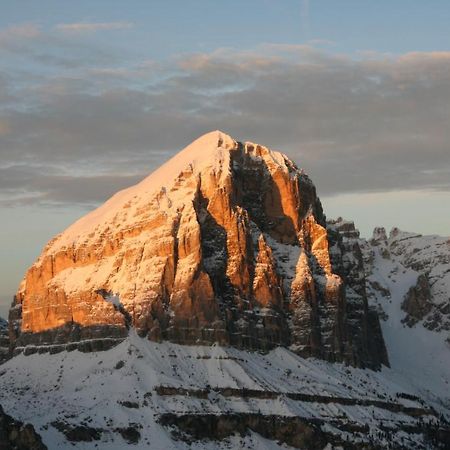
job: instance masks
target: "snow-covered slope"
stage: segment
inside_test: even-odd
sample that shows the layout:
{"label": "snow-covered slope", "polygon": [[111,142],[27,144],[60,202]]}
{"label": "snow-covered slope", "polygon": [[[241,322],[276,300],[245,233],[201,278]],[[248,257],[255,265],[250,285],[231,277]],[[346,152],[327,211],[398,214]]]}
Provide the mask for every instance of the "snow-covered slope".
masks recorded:
{"label": "snow-covered slope", "polygon": [[168,449],[265,448],[326,448],[343,444],[355,449],[362,442],[386,446],[390,443],[407,448],[435,448],[429,441],[440,425],[441,431],[445,428],[444,416],[448,417],[449,409],[433,398],[424,401],[420,390],[393,370],[386,368],[379,372],[353,368],[314,359],[304,359],[284,348],[278,348],[267,354],[263,354],[216,346],[184,346],[168,343],[159,344],[142,339],[132,332],[126,340],[111,350],[97,353],[64,352],[53,355],[48,354],[18,355],[1,366],[2,403],[6,412],[23,421],[32,423],[50,449],[67,448],[70,442],[79,449],[122,449],[131,442],[134,448]]}

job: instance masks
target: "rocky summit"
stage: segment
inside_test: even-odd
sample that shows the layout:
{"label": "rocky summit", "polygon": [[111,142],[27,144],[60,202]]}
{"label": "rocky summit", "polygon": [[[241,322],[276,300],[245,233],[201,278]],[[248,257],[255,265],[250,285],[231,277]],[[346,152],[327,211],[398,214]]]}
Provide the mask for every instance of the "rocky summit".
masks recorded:
{"label": "rocky summit", "polygon": [[[316,190],[309,177],[285,155],[254,143],[242,143],[217,130],[202,136],[137,185],[118,193],[99,208],[82,218],[49,243],[27,273],[16,295],[9,317],[11,344],[14,352],[57,351],[76,348],[87,351],[109,348],[123,340],[131,329],[153,341],[169,341],[181,344],[217,344],[243,349],[265,351],[283,345],[301,356],[344,362],[354,366],[375,368],[389,364],[377,313],[368,307],[362,257],[358,242],[344,242],[341,231],[327,225]],[[345,262],[348,252],[356,255],[351,266]]]}

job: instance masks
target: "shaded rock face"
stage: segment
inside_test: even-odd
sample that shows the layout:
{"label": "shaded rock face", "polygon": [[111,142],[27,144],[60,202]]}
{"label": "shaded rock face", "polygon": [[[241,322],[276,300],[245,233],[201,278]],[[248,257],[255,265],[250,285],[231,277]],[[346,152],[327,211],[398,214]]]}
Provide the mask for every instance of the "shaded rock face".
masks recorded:
{"label": "shaded rock face", "polygon": [[418,277],[416,285],[411,287],[408,291],[402,304],[402,308],[407,314],[406,318],[403,320],[407,325],[412,326],[416,323],[424,318],[432,309],[431,294],[428,279],[423,273]]}
{"label": "shaded rock face", "polygon": [[8,324],[5,320],[0,317],[0,364],[9,358],[10,355],[9,342]]}
{"label": "shaded rock face", "polygon": [[138,185],[121,192],[50,242],[34,265],[28,271],[20,287],[10,314],[10,336],[16,349],[28,345],[64,345],[70,342],[122,339],[131,325],[141,335],[153,340],[167,340],[184,344],[209,344],[216,342],[241,348],[266,350],[279,345],[287,346],[302,356],[311,356],[375,368],[388,359],[376,345],[383,347],[376,314],[369,311],[357,270],[344,266],[344,256],[349,250],[337,231],[333,233],[333,246],[342,254],[332,262],[330,255],[330,235],[315,188],[309,178],[284,155],[253,143],[239,143],[219,131],[204,135]]}
{"label": "shaded rock face", "polygon": [[356,365],[370,366],[370,363],[374,358],[385,365],[389,366],[388,356],[382,333],[377,311],[372,307],[368,307],[368,298],[366,290],[366,282],[365,269],[362,251],[360,244],[360,235],[353,222],[339,218],[335,220],[330,220],[327,224],[330,240],[330,254],[334,271],[343,279],[345,284],[347,331],[348,339],[353,344],[349,347],[353,353],[347,357]]}
{"label": "shaded rock face", "polygon": [[25,424],[12,418],[4,412],[2,407],[0,405],[0,450],[46,450],[47,448],[42,442],[41,438],[35,431],[33,426],[29,424]]}

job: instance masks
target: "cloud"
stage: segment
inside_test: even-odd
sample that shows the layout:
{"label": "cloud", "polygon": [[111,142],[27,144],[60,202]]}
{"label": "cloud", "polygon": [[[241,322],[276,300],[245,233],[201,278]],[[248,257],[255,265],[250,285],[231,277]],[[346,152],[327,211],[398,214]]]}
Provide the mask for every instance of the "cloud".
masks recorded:
{"label": "cloud", "polygon": [[66,32],[76,32],[74,33],[87,32],[91,33],[94,32],[108,30],[114,30],[129,29],[134,27],[134,24],[130,22],[94,22],[90,23],[84,22],[77,23],[58,24],[55,28],[58,30]]}
{"label": "cloud", "polygon": [[42,34],[41,30],[39,26],[33,23],[25,23],[21,24],[12,26],[0,29],[0,50],[13,51],[23,45],[33,40],[34,39],[39,38]]}
{"label": "cloud", "polygon": [[90,206],[94,205],[113,195],[116,191],[137,183],[143,177],[139,175],[115,174],[97,174],[93,176],[63,174],[53,170],[49,173],[39,168],[30,168],[18,166],[0,170],[0,205],[5,207],[19,205],[34,205],[38,203],[45,205],[65,204]]}
{"label": "cloud", "polygon": [[33,23],[26,23],[12,26],[4,28],[5,29],[0,30],[0,41],[4,41],[10,39],[31,39],[36,37],[40,35],[41,31],[39,26]]}
{"label": "cloud", "polygon": [[14,84],[13,77],[5,81],[5,95],[22,100],[0,108],[0,124],[5,124],[0,137],[0,187],[5,202],[94,203],[103,200],[111,193],[143,177],[199,135],[213,129],[222,129],[240,140],[252,140],[286,152],[312,176],[321,195],[362,192],[433,189],[450,191],[450,131],[448,124],[450,97],[450,52],[423,53],[417,52],[400,55],[362,54],[351,56],[327,52],[308,45],[291,46],[268,45],[249,51],[221,49],[209,54],[186,55],[159,63],[137,61],[126,65],[91,64],[83,68],[67,65],[63,73],[26,81]]}
{"label": "cloud", "polygon": [[24,23],[0,29],[0,48],[2,71],[0,78],[7,74],[18,81],[16,77],[23,78],[36,79],[40,77],[42,72],[48,73],[60,69],[78,69],[94,64],[111,64],[116,58],[123,61],[123,55],[113,55],[113,50],[97,44],[94,40],[81,40],[70,33],[62,33],[52,30],[47,30],[35,23]]}
{"label": "cloud", "polygon": [[311,39],[307,41],[307,44],[313,46],[336,46],[336,42],[332,40],[326,39]]}

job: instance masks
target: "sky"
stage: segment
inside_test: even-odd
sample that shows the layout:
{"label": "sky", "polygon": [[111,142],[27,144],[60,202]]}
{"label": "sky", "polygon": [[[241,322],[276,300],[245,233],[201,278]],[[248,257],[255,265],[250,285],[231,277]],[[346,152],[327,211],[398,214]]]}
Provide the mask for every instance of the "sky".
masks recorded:
{"label": "sky", "polygon": [[250,140],[284,152],[309,174],[316,185],[327,216],[353,219],[363,236],[369,236],[374,226],[397,227],[426,234],[450,235],[450,5],[449,1],[279,0],[91,1],[0,1],[0,297],[0,315],[4,315],[25,272],[48,240],[121,188],[134,184],[200,135],[217,128],[242,141]]}

